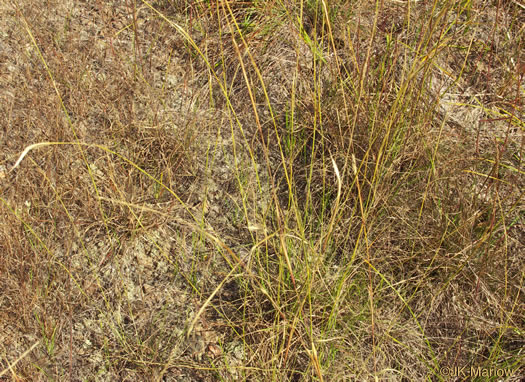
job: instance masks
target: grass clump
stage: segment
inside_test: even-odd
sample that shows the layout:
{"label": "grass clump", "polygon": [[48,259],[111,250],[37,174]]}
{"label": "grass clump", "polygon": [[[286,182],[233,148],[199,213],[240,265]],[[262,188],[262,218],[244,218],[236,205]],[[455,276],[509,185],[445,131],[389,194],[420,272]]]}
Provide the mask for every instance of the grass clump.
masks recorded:
{"label": "grass clump", "polygon": [[[437,1],[426,2],[298,1],[189,2],[144,0],[86,5],[68,1],[50,1],[40,10],[21,0],[0,5],[1,43],[6,46],[0,83],[3,134],[0,162],[0,197],[3,220],[0,225],[1,351],[0,375],[16,380],[273,380],[278,381],[381,380],[445,380],[467,378],[516,381],[523,377],[523,255],[524,251],[523,88],[523,9],[517,2]],[[472,374],[451,375],[458,369]]]}

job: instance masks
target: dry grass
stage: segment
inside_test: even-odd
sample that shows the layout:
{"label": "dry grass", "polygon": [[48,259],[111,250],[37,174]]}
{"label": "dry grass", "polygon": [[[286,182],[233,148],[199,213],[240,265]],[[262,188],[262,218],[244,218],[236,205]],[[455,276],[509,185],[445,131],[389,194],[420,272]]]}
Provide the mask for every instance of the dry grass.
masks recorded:
{"label": "dry grass", "polygon": [[470,380],[470,375],[445,375],[453,368],[491,373],[471,379],[517,381],[525,375],[525,300],[523,296],[525,271],[524,68],[525,10],[520,0],[512,1],[211,1],[142,0],[81,2],[50,0],[37,5],[25,0],[0,1],[0,214],[0,380],[216,381]]}

